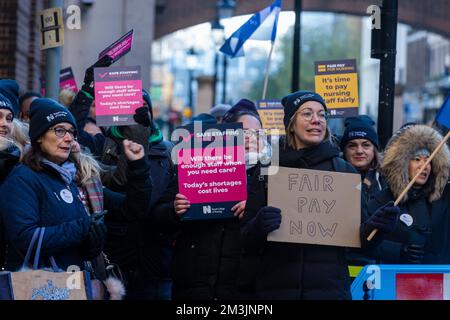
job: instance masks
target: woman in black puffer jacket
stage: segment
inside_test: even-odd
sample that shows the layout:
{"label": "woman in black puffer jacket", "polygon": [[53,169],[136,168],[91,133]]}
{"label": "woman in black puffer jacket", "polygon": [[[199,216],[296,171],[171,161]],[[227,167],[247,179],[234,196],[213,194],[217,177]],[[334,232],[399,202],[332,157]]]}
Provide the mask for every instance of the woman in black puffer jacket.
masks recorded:
{"label": "woman in black puffer jacket", "polygon": [[[282,212],[278,209],[267,205],[267,179],[261,179],[261,175],[255,174],[250,184],[242,231],[244,251],[240,272],[240,291],[245,299],[350,299],[350,280],[346,259],[346,249],[342,247],[319,245],[272,242],[267,241],[267,234],[280,227]],[[305,91],[299,91],[282,98],[282,103],[285,108],[284,122],[286,129],[286,141],[280,143],[280,166],[285,167],[343,172],[348,173],[357,173],[355,169],[339,156],[340,150],[330,139],[330,134],[327,124],[327,109],[324,101],[320,95]]]}

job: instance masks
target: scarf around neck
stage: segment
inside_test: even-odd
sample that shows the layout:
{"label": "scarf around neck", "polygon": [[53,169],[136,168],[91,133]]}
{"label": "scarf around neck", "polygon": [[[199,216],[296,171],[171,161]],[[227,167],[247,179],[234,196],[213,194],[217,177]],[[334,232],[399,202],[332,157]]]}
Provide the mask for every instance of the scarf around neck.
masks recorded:
{"label": "scarf around neck", "polygon": [[51,168],[52,168],[58,172],[63,180],[66,184],[70,184],[74,179],[76,175],[77,170],[75,164],[69,161],[64,162],[62,165],[58,165],[48,160],[44,159],[42,163]]}

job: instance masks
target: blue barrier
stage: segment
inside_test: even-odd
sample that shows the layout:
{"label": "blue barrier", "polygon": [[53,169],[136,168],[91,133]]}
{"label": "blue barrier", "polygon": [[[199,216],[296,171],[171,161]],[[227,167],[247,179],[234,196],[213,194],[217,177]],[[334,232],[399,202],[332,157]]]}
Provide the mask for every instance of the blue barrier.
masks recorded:
{"label": "blue barrier", "polygon": [[364,267],[352,283],[351,292],[353,300],[387,300],[410,299],[431,299],[435,300],[450,299],[450,265],[369,265]]}

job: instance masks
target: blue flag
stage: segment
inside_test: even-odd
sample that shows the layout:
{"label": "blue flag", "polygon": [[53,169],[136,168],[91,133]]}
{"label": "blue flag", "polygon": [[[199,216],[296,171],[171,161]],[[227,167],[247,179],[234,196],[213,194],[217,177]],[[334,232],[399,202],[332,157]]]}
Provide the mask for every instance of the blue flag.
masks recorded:
{"label": "blue flag", "polygon": [[442,106],[438,112],[436,116],[436,122],[450,130],[450,94],[449,94],[446,99]]}
{"label": "blue flag", "polygon": [[269,41],[267,40],[275,41],[277,28],[278,16],[281,9],[281,0],[275,0],[273,4],[255,14],[228,38],[220,49],[221,52],[233,58],[244,56],[243,46],[247,39]]}

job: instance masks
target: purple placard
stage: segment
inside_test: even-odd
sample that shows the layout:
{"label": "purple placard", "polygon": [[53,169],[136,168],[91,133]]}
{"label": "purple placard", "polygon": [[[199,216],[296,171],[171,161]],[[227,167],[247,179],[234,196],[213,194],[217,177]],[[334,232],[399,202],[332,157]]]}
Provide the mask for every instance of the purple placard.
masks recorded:
{"label": "purple placard", "polygon": [[133,29],[132,29],[124,35],[118,40],[109,46],[99,54],[99,59],[106,55],[110,56],[113,60],[113,63],[120,59],[123,56],[131,50],[133,37]]}
{"label": "purple placard", "polygon": [[72,91],[76,93],[78,92],[77,84],[71,67],[67,67],[69,68],[65,68],[60,71],[60,90],[65,89],[71,90]]}
{"label": "purple placard", "polygon": [[[67,89],[72,91],[77,94],[78,90],[78,89],[76,81],[71,67],[66,67],[68,68],[61,69],[60,72],[59,87],[60,91],[64,89]],[[45,96],[46,92],[45,88],[46,86],[46,81],[44,77],[41,77],[40,81],[41,83],[41,92],[40,92],[42,96]]]}
{"label": "purple placard", "polygon": [[142,94],[142,86],[140,66],[132,66],[128,67],[120,67],[94,68],[95,97],[96,111],[96,121],[98,126],[113,126],[130,125],[135,124],[133,117],[135,113],[135,109],[143,105]]}

